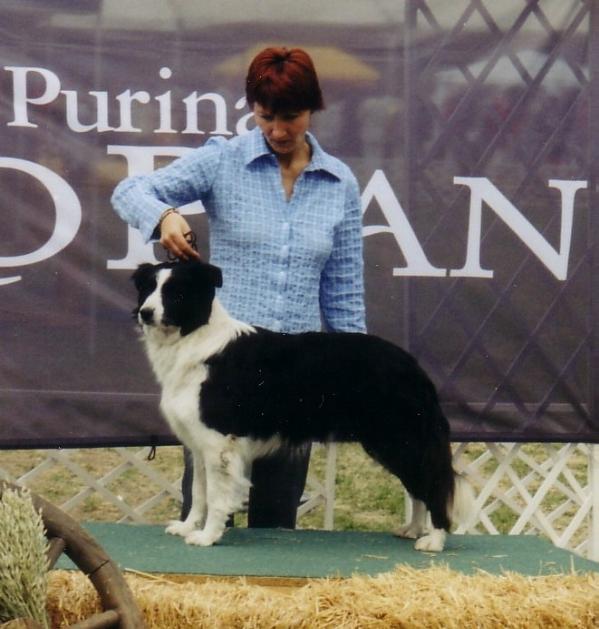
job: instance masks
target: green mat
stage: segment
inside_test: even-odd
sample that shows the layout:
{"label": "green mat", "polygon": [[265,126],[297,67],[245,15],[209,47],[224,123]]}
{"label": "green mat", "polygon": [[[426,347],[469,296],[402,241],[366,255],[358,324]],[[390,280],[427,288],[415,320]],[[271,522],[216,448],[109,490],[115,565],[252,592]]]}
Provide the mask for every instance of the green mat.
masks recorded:
{"label": "green mat", "polygon": [[[436,554],[414,551],[412,541],[395,538],[389,533],[376,533],[349,531],[331,531],[233,528],[228,530],[218,545],[206,548],[186,545],[182,538],[165,534],[163,526],[134,525],[103,523],[90,523],[83,525],[122,568],[151,573],[232,576],[283,577],[348,577],[354,574],[374,575],[393,570],[399,563],[416,568],[426,568],[432,565],[447,565],[452,569],[470,574],[480,570],[497,574],[509,571],[531,576],[571,572],[599,571],[599,564],[579,557],[570,552],[557,548],[547,541],[531,536],[449,535],[444,552]],[[73,564],[63,555],[56,568],[73,569]]]}

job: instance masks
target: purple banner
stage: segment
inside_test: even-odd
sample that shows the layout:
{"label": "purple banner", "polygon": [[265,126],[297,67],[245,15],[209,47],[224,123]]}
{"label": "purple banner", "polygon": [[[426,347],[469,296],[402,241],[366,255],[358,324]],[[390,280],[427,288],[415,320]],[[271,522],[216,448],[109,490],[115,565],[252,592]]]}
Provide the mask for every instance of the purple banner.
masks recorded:
{"label": "purple banner", "polygon": [[[363,192],[368,331],[399,343],[417,355],[438,386],[456,440],[599,441],[594,392],[597,359],[594,345],[592,188],[591,45],[596,38],[589,3],[554,1],[503,3],[493,10],[477,2],[401,2],[353,3],[350,12],[342,1],[296,3],[294,7],[276,2],[164,3],[118,3],[106,0],[10,1],[1,8],[0,127],[0,181],[2,216],[0,239],[0,448],[153,444],[175,442],[158,412],[158,391],[130,316],[135,294],[128,278],[138,263],[165,258],[160,246],[146,244],[111,211],[110,194],[126,175],[149,172],[216,135],[232,137],[255,126],[242,95],[247,63],[258,50],[273,43],[305,47],[312,55],[323,84],[326,110],[315,115],[313,130],[323,147],[352,166]],[[199,238],[199,249],[208,256],[207,223],[200,203],[183,208]]]}

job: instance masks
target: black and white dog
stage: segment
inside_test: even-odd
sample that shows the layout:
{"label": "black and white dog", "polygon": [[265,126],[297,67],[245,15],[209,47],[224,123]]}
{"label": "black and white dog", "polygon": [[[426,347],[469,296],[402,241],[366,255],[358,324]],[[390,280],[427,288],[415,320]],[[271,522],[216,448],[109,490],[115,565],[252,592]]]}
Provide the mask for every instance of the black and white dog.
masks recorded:
{"label": "black and white dog", "polygon": [[[413,519],[396,534],[415,539],[417,550],[442,551],[452,518],[462,522],[469,516],[473,496],[469,484],[453,472],[448,423],[441,410],[433,384],[411,355],[390,343],[373,336],[355,333],[321,333],[283,334],[260,329],[232,319],[215,296],[215,289],[223,284],[220,269],[204,262],[142,264],[132,276],[138,291],[138,305],[134,312],[142,328],[146,352],[162,389],[161,410],[175,434],[193,453],[194,471],[191,512],[185,521],[170,522],[166,532],[183,536],[187,543],[207,546],[216,543],[223,534],[228,516],[240,507],[249,487],[246,471],[254,459],[267,455],[283,443],[297,445],[310,441],[360,442],[367,453],[399,478],[414,499]],[[431,515],[432,530],[426,531],[427,508]]]}

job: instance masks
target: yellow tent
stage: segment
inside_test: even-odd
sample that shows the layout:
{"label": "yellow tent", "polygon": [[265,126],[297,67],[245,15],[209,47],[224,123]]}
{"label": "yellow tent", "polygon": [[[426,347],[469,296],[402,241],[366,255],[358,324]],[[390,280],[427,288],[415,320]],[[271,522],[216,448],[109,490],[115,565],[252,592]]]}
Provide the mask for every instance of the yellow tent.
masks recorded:
{"label": "yellow tent", "polygon": [[[337,47],[329,46],[301,46],[313,59],[319,78],[323,81],[341,81],[364,84],[371,84],[379,80],[379,71],[362,61],[357,57]],[[265,48],[273,44],[264,43],[253,46],[242,53],[232,56],[215,66],[215,75],[230,78],[245,77],[249,64],[256,54]],[[287,48],[294,48],[290,44]]]}

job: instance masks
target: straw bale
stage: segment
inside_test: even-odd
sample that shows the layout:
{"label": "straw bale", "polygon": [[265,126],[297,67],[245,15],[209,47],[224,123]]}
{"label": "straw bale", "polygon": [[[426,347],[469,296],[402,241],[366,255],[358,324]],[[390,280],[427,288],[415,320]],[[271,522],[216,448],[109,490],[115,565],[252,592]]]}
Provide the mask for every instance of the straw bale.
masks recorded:
{"label": "straw bale", "polygon": [[[139,575],[127,575],[127,579],[149,628],[187,629],[209,627],[214,629],[295,628],[351,629],[424,628],[462,629],[467,627],[486,628],[579,628],[599,626],[599,573],[589,573],[528,577],[511,572],[498,576],[482,572],[468,576],[438,565],[422,571],[402,565],[393,572],[373,577],[357,576],[343,580],[308,580],[303,587],[282,589],[250,584],[243,577],[224,582],[218,581],[176,583],[164,578],[145,578]],[[57,571],[51,573],[48,605],[53,627],[65,626],[87,617],[99,609],[97,596],[84,576],[76,572]]]}

